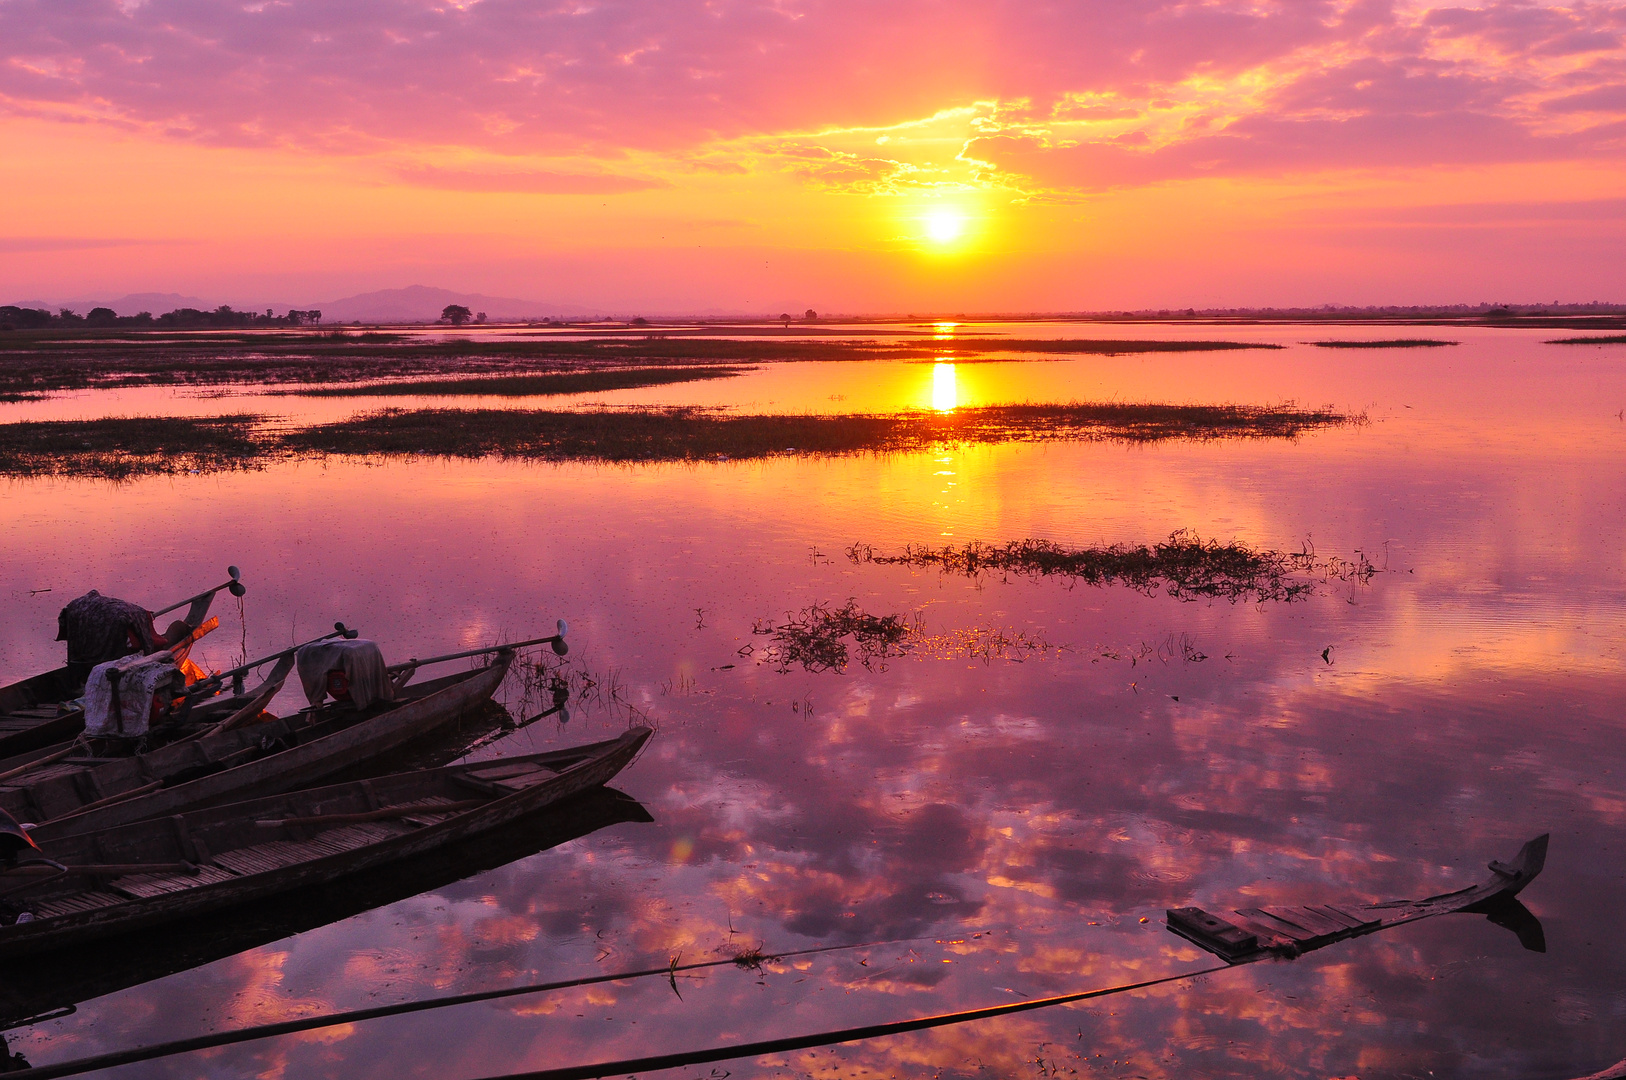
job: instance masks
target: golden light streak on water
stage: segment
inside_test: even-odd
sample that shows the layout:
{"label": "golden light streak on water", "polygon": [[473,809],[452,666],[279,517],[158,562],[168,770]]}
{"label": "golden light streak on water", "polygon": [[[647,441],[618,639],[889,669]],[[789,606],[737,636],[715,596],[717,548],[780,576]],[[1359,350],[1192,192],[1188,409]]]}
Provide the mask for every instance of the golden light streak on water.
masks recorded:
{"label": "golden light streak on water", "polygon": [[933,370],[932,393],[932,409],[941,412],[952,412],[957,406],[957,385],[955,364],[951,363],[936,363]]}

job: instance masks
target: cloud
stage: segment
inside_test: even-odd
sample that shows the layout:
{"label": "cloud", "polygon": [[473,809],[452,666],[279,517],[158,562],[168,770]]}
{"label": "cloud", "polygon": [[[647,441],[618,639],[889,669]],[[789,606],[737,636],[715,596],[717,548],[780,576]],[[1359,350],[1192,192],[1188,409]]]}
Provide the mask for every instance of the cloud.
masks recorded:
{"label": "cloud", "polygon": [[[618,174],[613,159],[629,151],[682,156],[699,168],[726,172],[729,162],[706,149],[747,140],[782,140],[788,148],[769,154],[813,185],[880,194],[969,179],[962,168],[971,157],[1064,189],[1202,174],[1388,163],[1545,160],[1555,154],[1616,155],[1620,147],[1608,125],[1625,120],[1626,7],[1619,3],[1547,4],[1493,0],[1479,7],[1405,6],[1386,0],[1117,0],[1113,3],[1038,5],[1011,0],[901,0],[884,6],[852,0],[606,0],[595,5],[509,1],[365,0],[343,4],[10,0],[0,5],[0,112],[140,127],[160,138],[233,145],[278,145],[338,154],[457,148],[504,155],[543,154],[606,162],[603,173],[483,172],[424,166],[401,174],[410,183],[468,191],[602,192],[639,190],[659,183]],[[859,149],[818,133],[894,126],[986,104],[961,142],[914,154]],[[829,151],[823,160],[795,154],[811,146]]]}

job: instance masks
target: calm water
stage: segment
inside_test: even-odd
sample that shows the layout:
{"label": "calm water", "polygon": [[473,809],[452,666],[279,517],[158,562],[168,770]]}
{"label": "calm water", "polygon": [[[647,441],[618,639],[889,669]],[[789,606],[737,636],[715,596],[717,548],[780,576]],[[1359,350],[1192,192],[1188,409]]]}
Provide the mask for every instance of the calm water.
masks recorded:
{"label": "calm water", "polygon": [[[116,992],[81,991],[75,1014],[6,1035],[34,1063],[312,1012],[720,956],[728,947],[879,943],[746,972],[719,968],[676,984],[650,979],[385,1020],[124,1069],[117,1076],[480,1076],[906,1018],[1195,970],[1211,959],[1163,929],[1163,909],[1424,896],[1474,882],[1534,834],[1553,833],[1547,870],[1521,897],[1543,922],[1548,951],[1534,954],[1481,917],[1460,915],[1143,993],[904,1037],[658,1074],[664,1076],[1481,1076],[1576,1077],[1626,1057],[1626,848],[1626,350],[1542,346],[1543,333],[1418,330],[1464,342],[1452,349],[1345,352],[1295,344],[1372,330],[1146,328],[1142,336],[1249,336],[1293,345],[1283,352],[1078,359],[1037,363],[779,364],[733,380],[573,398],[819,412],[1067,399],[1328,403],[1368,413],[1372,423],[1288,442],[1011,445],[913,455],[628,468],[485,463],[300,461],[253,473],[135,481],[6,483],[0,526],[0,678],[56,664],[55,613],[90,586],[158,605],[242,565],[251,593],[198,654],[219,666],[345,620],[380,640],[391,660],[572,626],[574,666],[619,692],[485,750],[523,752],[609,736],[640,716],[660,729],[648,752],[617,781],[655,820],[612,823],[584,837],[512,838],[518,860],[309,930],[344,911],[291,913],[229,956]],[[1289,606],[1191,602],[1050,580],[968,580],[847,560],[846,547],[1040,538],[1066,543],[1153,543],[1179,528],[1269,548],[1373,559],[1385,572]],[[870,613],[918,616],[933,642],[882,667],[816,674],[761,664],[753,624],[851,597]],[[6,407],[5,417],[234,410],[243,402],[143,390]],[[398,402],[252,397],[301,418],[335,417]],[[965,643],[998,631],[1048,644],[1021,660],[976,657]]]}

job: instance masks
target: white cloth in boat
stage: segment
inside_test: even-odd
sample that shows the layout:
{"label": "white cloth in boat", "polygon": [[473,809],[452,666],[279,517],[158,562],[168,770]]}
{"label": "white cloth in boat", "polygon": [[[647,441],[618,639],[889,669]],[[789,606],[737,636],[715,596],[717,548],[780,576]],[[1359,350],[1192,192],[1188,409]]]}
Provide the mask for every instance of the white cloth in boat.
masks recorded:
{"label": "white cloth in boat", "polygon": [[[98,738],[143,736],[148,732],[153,698],[158,693],[176,697],[184,690],[185,680],[172,655],[167,650],[148,655],[133,655],[100,664],[93,668],[88,678],[84,699],[86,735]],[[113,685],[115,671],[117,675],[117,710]]]}
{"label": "white cloth in boat", "polygon": [[319,705],[328,694],[327,677],[330,671],[341,670],[347,678],[350,697],[358,709],[365,709],[376,701],[394,699],[394,688],[378,645],[372,640],[358,638],[350,640],[326,640],[309,644],[297,651],[297,666],[303,689],[312,707]]}

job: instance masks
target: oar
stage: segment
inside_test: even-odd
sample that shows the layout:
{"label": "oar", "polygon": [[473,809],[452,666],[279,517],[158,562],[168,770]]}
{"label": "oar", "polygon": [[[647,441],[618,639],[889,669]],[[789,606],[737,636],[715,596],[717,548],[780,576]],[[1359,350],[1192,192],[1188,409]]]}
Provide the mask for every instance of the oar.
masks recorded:
{"label": "oar", "polygon": [[505,643],[422,659],[413,658],[406,662],[390,666],[387,671],[394,673],[443,662],[502,651],[512,651],[536,645],[549,644],[557,655],[563,656],[568,653],[568,645],[565,639],[568,629],[566,620],[557,620],[557,634],[549,636],[509,643]]}
{"label": "oar", "polygon": [[240,581],[241,571],[234,565],[227,568],[229,577],[227,581],[152,613],[155,618],[213,595],[222,589],[228,589],[233,596],[240,597],[246,594],[246,587]]}
{"label": "oar", "polygon": [[245,674],[254,669],[293,653],[307,645],[334,638],[355,639],[360,631],[348,628],[341,622],[335,622],[333,631],[306,642],[291,646],[231,669],[214,674],[187,687],[186,692],[188,696],[196,696],[206,692],[214,692],[227,679]]}

